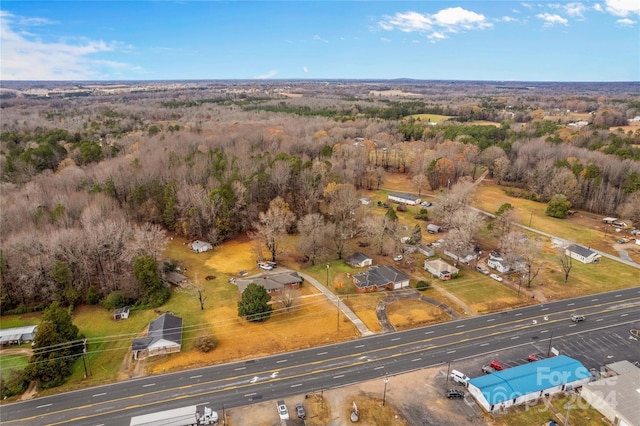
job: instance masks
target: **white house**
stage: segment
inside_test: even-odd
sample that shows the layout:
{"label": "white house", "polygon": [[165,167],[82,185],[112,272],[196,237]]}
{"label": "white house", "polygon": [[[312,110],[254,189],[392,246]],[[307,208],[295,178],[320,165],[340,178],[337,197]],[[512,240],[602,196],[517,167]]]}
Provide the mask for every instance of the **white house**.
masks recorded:
{"label": "white house", "polygon": [[113,319],[115,320],[119,320],[128,319],[130,312],[130,310],[128,306],[123,307],[115,309],[113,313]]}
{"label": "white house", "polygon": [[182,318],[165,313],[149,324],[147,337],[134,339],[132,343],[132,351],[135,359],[176,352],[180,352],[181,346],[183,323]]}
{"label": "white house", "polygon": [[0,330],[0,345],[11,345],[15,344],[18,345],[25,341],[32,341],[34,338],[37,331],[38,326],[34,325],[35,326],[27,326],[11,328],[4,329]]}
{"label": "white house", "polygon": [[193,251],[196,253],[200,253],[208,251],[213,249],[213,247],[211,243],[198,240],[197,240],[191,243],[192,252]]}
{"label": "white house", "polygon": [[445,250],[444,254],[449,257],[460,262],[468,264],[472,261],[477,259],[478,257],[478,253],[477,253],[473,250],[469,250],[464,252],[459,255],[457,255],[449,251]]}
{"label": "white house", "polygon": [[459,269],[455,267],[440,259],[434,259],[432,260],[425,260],[424,265],[424,269],[431,273],[433,276],[437,277],[442,280],[446,280],[451,279],[453,275],[459,273]]}
{"label": "white house", "polygon": [[349,258],[348,262],[351,266],[356,267],[360,267],[371,266],[373,259],[360,252],[356,252]]}
{"label": "white house", "polygon": [[407,204],[408,205],[416,205],[420,204],[421,200],[420,198],[407,194],[391,193],[388,197],[388,201],[390,202]]}
{"label": "white house", "polygon": [[440,226],[432,223],[427,225],[427,232],[431,234],[434,234],[440,232],[441,228]]}
{"label": "white house", "polygon": [[565,250],[565,254],[570,256],[574,259],[586,264],[596,262],[602,256],[597,253],[589,248],[576,244],[570,244]]}

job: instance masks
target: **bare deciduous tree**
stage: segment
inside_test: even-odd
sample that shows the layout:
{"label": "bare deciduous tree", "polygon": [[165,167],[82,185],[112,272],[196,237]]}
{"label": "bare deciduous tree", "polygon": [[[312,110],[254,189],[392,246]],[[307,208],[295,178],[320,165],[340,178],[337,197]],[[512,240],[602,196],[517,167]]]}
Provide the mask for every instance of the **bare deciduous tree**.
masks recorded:
{"label": "bare deciduous tree", "polygon": [[260,212],[259,217],[259,222],[256,224],[257,234],[271,254],[272,259],[275,263],[277,254],[282,253],[281,243],[289,228],[295,221],[295,215],[290,209],[288,205],[280,196],[270,201],[269,208],[266,212]]}
{"label": "bare deciduous tree", "polygon": [[323,217],[318,213],[311,213],[301,218],[298,222],[299,241],[297,247],[301,255],[307,259],[313,266],[318,261],[323,259],[326,255],[328,250],[327,243],[328,228]]}
{"label": "bare deciduous tree", "polygon": [[298,291],[289,287],[284,287],[278,296],[277,300],[282,304],[285,309],[289,312],[299,294]]}
{"label": "bare deciduous tree", "polygon": [[564,283],[567,284],[570,272],[571,272],[573,264],[572,263],[572,257],[570,253],[566,249],[566,247],[558,246],[557,251],[558,257],[564,272]]}

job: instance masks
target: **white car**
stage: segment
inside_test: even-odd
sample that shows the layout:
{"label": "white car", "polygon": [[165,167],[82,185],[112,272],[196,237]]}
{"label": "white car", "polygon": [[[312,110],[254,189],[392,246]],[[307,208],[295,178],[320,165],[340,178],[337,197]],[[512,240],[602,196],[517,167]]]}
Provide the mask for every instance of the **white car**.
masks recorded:
{"label": "white car", "polygon": [[403,260],[403,255],[397,255],[394,257],[394,261],[399,261]]}
{"label": "white car", "polygon": [[281,420],[289,420],[289,414],[286,406],[284,402],[285,401],[277,401],[277,403],[276,403],[279,416]]}
{"label": "white car", "polygon": [[264,270],[272,270],[273,268],[274,267],[270,264],[266,262],[259,262],[258,264],[259,268],[263,269]]}
{"label": "white car", "polygon": [[490,277],[497,281],[502,282],[503,280],[503,278],[496,274],[490,274]]}

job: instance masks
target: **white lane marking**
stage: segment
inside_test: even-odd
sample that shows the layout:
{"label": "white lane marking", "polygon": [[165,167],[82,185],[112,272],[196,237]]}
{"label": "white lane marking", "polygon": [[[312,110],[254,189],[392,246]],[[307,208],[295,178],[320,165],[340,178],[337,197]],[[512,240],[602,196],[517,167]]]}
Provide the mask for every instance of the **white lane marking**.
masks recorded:
{"label": "white lane marking", "polygon": [[456,352],[456,350],[450,350],[452,351],[448,351],[447,354],[451,354]]}
{"label": "white lane marking", "polygon": [[35,407],[37,408],[43,408],[51,406],[53,404],[49,403],[51,404],[46,404]]}
{"label": "white lane marking", "polygon": [[146,384],[142,386],[144,387],[149,387],[157,385],[154,383],[150,383],[152,384]]}
{"label": "white lane marking", "polygon": [[337,375],[332,378],[336,379],[341,378],[345,376],[343,375]]}
{"label": "white lane marking", "polygon": [[290,386],[292,388],[302,386],[302,385],[300,382],[299,384],[295,384]]}
{"label": "white lane marking", "polygon": [[594,302],[600,300],[597,298],[593,299],[590,301]]}
{"label": "white lane marking", "polygon": [[567,306],[571,306],[575,305],[575,304],[573,301],[572,303],[568,303]]}
{"label": "white lane marking", "polygon": [[391,341],[396,341],[402,339],[400,337],[396,337],[396,338],[391,339]]}
{"label": "white lane marking", "polygon": [[490,344],[488,343],[483,343],[478,346],[487,346]]}
{"label": "white lane marking", "polygon": [[542,308],[541,311],[545,311],[550,309],[549,308]]}
{"label": "white lane marking", "polygon": [[597,319],[596,322],[599,322],[604,320],[601,318],[599,319]]}
{"label": "white lane marking", "polygon": [[360,345],[355,346],[355,348],[361,348],[365,346],[364,344]]}
{"label": "white lane marking", "polygon": [[248,397],[256,395],[257,393],[254,392],[254,393],[245,394],[244,397]]}
{"label": "white lane marking", "polygon": [[317,356],[325,355],[329,352],[324,351],[326,352],[323,352],[317,353]]}
{"label": "white lane marking", "polygon": [[196,376],[191,376],[190,379],[194,379],[202,377],[202,375],[194,375]]}
{"label": "white lane marking", "polygon": [[620,297],[623,295],[619,294],[617,295],[614,296],[616,297]]}
{"label": "white lane marking", "polygon": [[281,360],[276,361],[276,363],[283,363],[288,361],[285,359]]}
{"label": "white lane marking", "polygon": [[412,362],[416,362],[421,360],[421,358],[416,358],[411,360]]}
{"label": "white lane marking", "polygon": [[92,395],[92,397],[96,397],[106,395],[106,393],[100,393]]}
{"label": "white lane marking", "polygon": [[385,367],[383,366],[377,366],[379,367],[375,367],[374,370],[382,369]]}
{"label": "white lane marking", "polygon": [[524,314],[521,313],[516,313],[515,316],[520,316]]}
{"label": "white lane marking", "polygon": [[459,325],[455,327],[457,328],[461,328],[465,326],[464,324],[463,325]]}
{"label": "white lane marking", "polygon": [[245,367],[240,367],[233,369],[236,371],[244,370],[247,368]]}
{"label": "white lane marking", "polygon": [[624,314],[619,315],[622,317],[628,316],[628,313],[624,313]]}
{"label": "white lane marking", "polygon": [[495,318],[490,318],[492,319],[488,319],[487,322],[490,322],[495,321]]}
{"label": "white lane marking", "polygon": [[511,340],[514,340],[519,338],[519,336],[518,336],[511,337]]}
{"label": "white lane marking", "polygon": [[546,333],[550,331],[548,330],[544,330],[540,331],[540,333]]}
{"label": "white lane marking", "polygon": [[435,331],[428,331],[424,333],[425,335],[430,334],[431,334]]}

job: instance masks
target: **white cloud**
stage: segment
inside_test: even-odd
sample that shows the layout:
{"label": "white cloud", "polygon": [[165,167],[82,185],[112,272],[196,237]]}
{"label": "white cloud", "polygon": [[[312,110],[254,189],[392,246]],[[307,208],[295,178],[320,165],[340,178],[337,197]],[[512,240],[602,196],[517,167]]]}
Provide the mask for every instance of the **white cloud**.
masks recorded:
{"label": "white cloud", "polygon": [[605,6],[607,11],[617,16],[626,17],[634,14],[640,16],[640,1],[636,0],[605,0]]}
{"label": "white cloud", "polygon": [[387,43],[391,42],[391,40],[387,38],[383,37],[381,37],[380,40]]}
{"label": "white cloud", "polygon": [[108,61],[92,58],[91,55],[122,49],[123,44],[116,42],[107,42],[100,40],[91,40],[84,38],[71,41],[45,41],[28,31],[33,27],[53,24],[49,20],[41,18],[17,16],[5,11],[0,11],[0,45],[2,45],[2,61],[0,61],[0,75],[3,80],[79,80],[108,79],[120,74],[123,69],[137,71],[141,70],[126,63],[112,61]]}
{"label": "white cloud", "polygon": [[568,20],[556,14],[542,13],[544,14],[539,14],[535,16],[545,22],[544,26],[549,27],[555,25],[568,25]]}
{"label": "white cloud", "polygon": [[447,38],[447,33],[456,33],[462,30],[479,30],[493,27],[484,15],[458,7],[454,7],[441,10],[434,14],[423,14],[413,11],[398,13],[392,16],[385,16],[383,20],[378,23],[378,27],[387,31],[391,31],[396,29],[403,32],[410,32],[429,33],[428,38],[433,41],[435,41]]}
{"label": "white cloud", "polygon": [[514,22],[518,22],[518,19],[506,15],[501,18],[498,19],[498,21],[505,22],[509,22],[507,23]]}
{"label": "white cloud", "polygon": [[638,22],[628,18],[622,18],[618,20],[615,22],[619,25],[624,26],[632,26],[636,24]]}
{"label": "white cloud", "polygon": [[308,69],[307,66],[303,66],[303,71],[306,73],[308,73]]}
{"label": "white cloud", "polygon": [[319,41],[326,43],[328,43],[328,40],[322,38],[318,35],[314,35],[313,38],[314,40]]}
{"label": "white cloud", "polygon": [[272,70],[262,75],[255,76],[254,79],[270,79],[274,77],[278,74],[278,71],[276,70]]}
{"label": "white cloud", "polygon": [[582,3],[578,2],[573,2],[563,5],[564,9],[569,16],[574,17],[582,18],[584,17],[584,13],[587,11],[587,7]]}
{"label": "white cloud", "polygon": [[597,4],[594,4],[593,9],[594,10],[598,12],[602,12],[604,11],[602,7],[599,3],[595,3]]}

